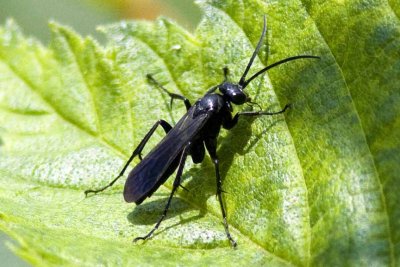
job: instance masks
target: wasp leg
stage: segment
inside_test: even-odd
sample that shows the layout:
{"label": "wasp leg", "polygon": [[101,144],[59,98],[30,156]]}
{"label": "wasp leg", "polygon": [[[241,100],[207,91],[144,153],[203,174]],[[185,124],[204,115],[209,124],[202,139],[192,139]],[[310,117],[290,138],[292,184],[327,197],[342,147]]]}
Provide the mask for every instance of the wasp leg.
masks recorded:
{"label": "wasp leg", "polygon": [[134,157],[139,156],[140,160],[141,158],[142,160],[141,153],[145,146],[148,141],[159,125],[161,125],[165,132],[168,133],[172,128],[172,126],[167,122],[163,120],[158,120],[153,126],[150,130],[145,136],[140,143],[133,152],[132,154],[117,177],[114,179],[107,185],[101,188],[97,189],[89,189],[84,191],[86,197],[89,193],[91,193],[96,194],[103,191],[108,188],[112,186],[120,177],[122,177],[127,168],[134,158]]}
{"label": "wasp leg", "polygon": [[217,197],[220,204],[223,219],[223,223],[227,237],[231,243],[232,247],[236,247],[237,245],[236,241],[233,239],[229,231],[229,227],[227,222],[226,213],[222,198],[222,193],[224,192],[222,188],[222,182],[220,177],[219,168],[219,163],[216,151],[217,144],[217,140],[215,138],[211,139],[206,139],[205,142],[206,147],[214,164],[215,168],[216,177],[217,191]]}
{"label": "wasp leg", "polygon": [[161,216],[154,227],[153,228],[147,235],[141,237],[137,237],[132,241],[135,242],[139,240],[145,240],[151,237],[153,234],[158,228],[163,220],[166,216],[171,203],[171,201],[175,192],[180,185],[181,181],[181,178],[186,160],[187,158],[189,147],[187,146],[182,153],[179,163],[179,165],[175,180],[174,181],[172,190],[168,199],[167,203]]}
{"label": "wasp leg", "polygon": [[188,110],[190,109],[191,105],[190,101],[184,96],[182,95],[173,93],[169,91],[156,80],[154,78],[151,74],[147,74],[147,78],[151,81],[161,89],[169,95],[171,99],[170,101],[170,105],[172,108],[172,104],[174,99],[178,99],[184,101],[187,111]]}

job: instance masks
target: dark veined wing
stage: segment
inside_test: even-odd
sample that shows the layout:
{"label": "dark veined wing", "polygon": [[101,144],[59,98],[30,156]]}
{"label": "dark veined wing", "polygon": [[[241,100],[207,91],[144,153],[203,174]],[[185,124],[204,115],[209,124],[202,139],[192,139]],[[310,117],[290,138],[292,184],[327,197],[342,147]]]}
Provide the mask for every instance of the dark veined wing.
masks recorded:
{"label": "dark veined wing", "polygon": [[124,191],[124,198],[126,202],[133,202],[139,204],[159,187],[168,177],[164,177],[166,173],[172,174],[177,166],[178,157],[188,143],[202,128],[209,118],[210,114],[205,113],[194,116],[195,106],[192,107],[158,144],[143,159],[130,173],[125,184]]}

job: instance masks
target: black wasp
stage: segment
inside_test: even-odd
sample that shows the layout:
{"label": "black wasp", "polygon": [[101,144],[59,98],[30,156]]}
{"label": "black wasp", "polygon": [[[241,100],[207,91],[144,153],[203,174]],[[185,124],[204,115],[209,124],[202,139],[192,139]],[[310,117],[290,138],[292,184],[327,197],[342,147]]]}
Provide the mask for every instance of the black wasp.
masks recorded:
{"label": "black wasp", "polygon": [[[111,186],[122,176],[134,157],[138,156],[141,160],[129,174],[124,189],[124,199],[128,202],[134,202],[138,205],[153,194],[168,178],[177,169],[176,177],[163,213],[152,230],[145,236],[135,238],[134,241],[149,239],[166,216],[173,196],[180,184],[186,159],[190,155],[194,163],[199,163],[203,161],[206,148],[215,167],[216,181],[216,192],[222,214],[225,232],[233,247],[237,245],[229,231],[224,205],[222,199],[222,184],[219,171],[219,162],[217,154],[217,139],[221,126],[226,129],[230,129],[236,125],[240,116],[250,116],[273,115],[285,112],[289,108],[288,104],[281,110],[276,112],[256,111],[249,111],[239,112],[232,116],[232,104],[239,105],[246,103],[251,103],[251,99],[246,94],[244,90],[251,81],[269,69],[289,61],[305,58],[320,58],[315,56],[301,55],[287,58],[272,64],[262,69],[246,80],[246,76],[255,58],[259,51],[266,32],[266,21],[264,15],[264,22],[262,34],[246,68],[240,80],[237,84],[229,82],[227,78],[228,70],[224,68],[224,81],[220,84],[209,89],[206,94],[192,105],[186,97],[178,94],[171,93],[155,80],[151,75],[147,75],[148,79],[159,87],[171,97],[171,104],[174,99],[182,100],[187,108],[187,112],[174,127],[164,120],[157,121],[136,148],[118,176],[111,183],[104,187],[96,190],[86,190],[84,194],[100,192]],[[153,133],[160,124],[167,135],[142,159],[141,152]],[[219,93],[214,92],[219,88]]]}

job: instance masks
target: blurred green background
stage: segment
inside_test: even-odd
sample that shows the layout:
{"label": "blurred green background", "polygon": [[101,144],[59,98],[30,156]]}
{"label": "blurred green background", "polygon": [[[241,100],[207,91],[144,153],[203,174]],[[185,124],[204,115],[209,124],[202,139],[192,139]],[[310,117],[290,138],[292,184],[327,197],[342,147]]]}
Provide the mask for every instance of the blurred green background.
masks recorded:
{"label": "blurred green background", "polygon": [[25,34],[34,36],[45,42],[49,41],[50,35],[47,24],[50,19],[72,27],[82,35],[92,35],[98,38],[102,38],[101,34],[96,32],[96,26],[114,22],[124,19],[143,19],[152,20],[161,15],[170,17],[189,30],[193,30],[200,19],[200,9],[196,6],[192,0],[0,0],[0,18],[2,25],[7,18],[14,18],[24,31]]}
{"label": "blurred green background", "polygon": [[[192,0],[0,0],[0,21],[3,26],[7,18],[13,18],[26,35],[35,37],[40,40],[46,45],[50,39],[50,33],[47,25],[49,20],[54,20],[65,25],[69,25],[82,35],[91,35],[100,41],[104,41],[103,36],[96,31],[96,26],[115,22],[125,19],[141,19],[152,20],[161,15],[169,17],[173,19],[190,31],[194,29],[199,21],[201,16],[200,9],[196,6]],[[0,231],[0,266],[30,266],[12,253],[6,245],[16,243]]]}

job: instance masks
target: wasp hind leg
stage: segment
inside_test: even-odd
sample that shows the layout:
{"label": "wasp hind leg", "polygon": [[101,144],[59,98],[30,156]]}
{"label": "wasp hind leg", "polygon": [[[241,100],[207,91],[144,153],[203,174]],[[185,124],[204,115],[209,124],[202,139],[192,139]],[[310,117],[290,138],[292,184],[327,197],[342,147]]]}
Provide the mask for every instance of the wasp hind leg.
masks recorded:
{"label": "wasp hind leg", "polygon": [[205,142],[206,147],[213,162],[215,167],[216,180],[217,188],[217,196],[220,206],[223,219],[223,224],[225,229],[226,235],[230,242],[233,248],[234,246],[234,249],[237,245],[236,241],[233,239],[230,233],[228,224],[226,216],[226,213],[222,197],[222,193],[224,192],[222,188],[222,181],[220,175],[219,168],[219,164],[218,157],[216,152],[217,142],[216,138],[212,138],[214,139],[206,139]]}
{"label": "wasp hind leg", "polygon": [[113,185],[119,178],[123,176],[126,170],[132,161],[137,155],[141,161],[142,159],[141,153],[145,146],[148,141],[159,125],[161,125],[165,132],[166,133],[168,133],[172,128],[172,126],[167,122],[163,120],[158,120],[153,126],[150,130],[145,136],[140,143],[133,152],[132,154],[117,177],[114,179],[107,185],[101,188],[97,189],[89,189],[84,191],[86,197],[87,195],[91,193],[96,194],[105,190]]}

